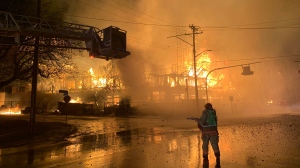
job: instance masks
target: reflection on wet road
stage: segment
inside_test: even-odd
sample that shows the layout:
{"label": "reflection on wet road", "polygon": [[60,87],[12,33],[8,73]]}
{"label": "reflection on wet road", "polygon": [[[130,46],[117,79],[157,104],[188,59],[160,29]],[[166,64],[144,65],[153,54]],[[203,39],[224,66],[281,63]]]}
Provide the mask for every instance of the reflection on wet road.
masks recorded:
{"label": "reflection on wet road", "polygon": [[[73,167],[71,168],[80,167],[139,167],[143,168],[152,167],[202,167],[202,163],[201,136],[194,122],[184,119],[165,119],[152,117],[134,118],[97,118],[87,117],[83,118],[75,117],[70,117],[67,122],[78,126],[78,132],[70,137],[65,142],[54,144],[47,144],[39,145],[33,144],[19,147],[3,149],[0,150],[0,167]],[[220,119],[219,128],[220,135],[221,165],[226,168],[241,167],[300,167],[300,115],[283,115],[266,118]],[[215,163],[215,159],[212,149],[209,150],[210,167],[214,167]],[[48,119],[54,121],[63,120],[63,117],[56,116]]]}

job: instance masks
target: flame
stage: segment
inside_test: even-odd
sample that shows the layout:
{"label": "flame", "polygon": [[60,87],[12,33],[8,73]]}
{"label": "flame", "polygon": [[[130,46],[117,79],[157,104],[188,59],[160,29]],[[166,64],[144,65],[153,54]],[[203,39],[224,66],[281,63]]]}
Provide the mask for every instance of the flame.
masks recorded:
{"label": "flame", "polygon": [[[207,75],[210,70],[211,60],[207,54],[202,53],[199,57],[199,58],[196,62],[196,74],[198,78],[203,78],[205,79]],[[217,74],[219,75],[210,74],[207,78],[207,83],[208,87],[213,87],[217,85],[220,80],[225,78],[224,74]],[[194,76],[194,69],[192,63],[193,62],[185,62],[186,67],[187,65],[188,75],[192,77]]]}
{"label": "flame", "polygon": [[21,115],[21,110],[18,108],[9,108],[8,111],[1,112],[0,114],[3,115]]}
{"label": "flame", "polygon": [[90,68],[89,71],[88,71],[92,78],[92,80],[93,86],[91,87],[105,87],[107,83],[107,82],[106,78],[100,77],[96,77],[95,73],[94,72],[93,68]]}
{"label": "flame", "polygon": [[92,68],[90,68],[88,72],[90,73],[90,75],[94,77],[95,75],[95,74]]}
{"label": "flame", "polygon": [[76,99],[71,99],[69,103],[82,103],[81,98],[77,97]]}
{"label": "flame", "polygon": [[171,83],[171,87],[174,87],[175,85],[175,81],[172,81]]}
{"label": "flame", "polygon": [[[208,87],[215,87],[220,84],[220,80],[224,79],[224,74],[216,73],[214,72],[209,74],[209,76],[208,76],[206,75],[210,72],[211,68],[211,59],[208,54],[204,53],[202,53],[202,54],[196,57],[197,58],[196,63],[196,75],[198,79],[198,84],[204,86],[206,81]],[[108,74],[100,74],[99,70],[96,74],[93,68],[89,68],[88,72],[91,78],[90,85],[93,88],[101,88],[106,87],[111,84],[115,85],[113,84],[116,82],[112,79],[104,77]],[[194,77],[194,66],[193,68],[194,62],[192,61],[188,61],[184,62],[184,67],[187,69],[186,73],[187,73],[189,77]],[[174,87],[181,82],[176,78],[174,78],[169,76],[167,79],[168,86],[173,87]],[[192,80],[190,80],[190,86],[195,86],[195,82]],[[206,78],[207,77],[207,81],[202,80]],[[76,101],[70,100],[72,101],[70,102],[78,102]],[[82,85],[81,87],[78,88],[82,88]]]}

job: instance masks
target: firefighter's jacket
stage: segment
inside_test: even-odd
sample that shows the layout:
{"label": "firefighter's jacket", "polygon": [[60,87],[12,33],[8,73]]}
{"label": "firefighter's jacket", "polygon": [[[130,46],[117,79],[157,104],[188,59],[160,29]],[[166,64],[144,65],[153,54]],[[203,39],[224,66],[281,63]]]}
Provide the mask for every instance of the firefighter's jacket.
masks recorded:
{"label": "firefighter's jacket", "polygon": [[217,119],[216,112],[214,109],[208,109],[203,111],[201,116],[198,120],[198,127],[201,129],[202,133],[203,134],[218,135],[217,123]]}

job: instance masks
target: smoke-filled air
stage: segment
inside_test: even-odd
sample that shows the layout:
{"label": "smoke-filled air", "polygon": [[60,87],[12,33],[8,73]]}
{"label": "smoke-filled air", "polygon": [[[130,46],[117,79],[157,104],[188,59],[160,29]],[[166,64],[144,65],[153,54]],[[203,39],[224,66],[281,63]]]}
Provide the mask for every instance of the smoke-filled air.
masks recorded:
{"label": "smoke-filled air", "polygon": [[[146,0],[69,0],[70,7],[67,18],[71,21],[96,27],[102,29],[111,26],[115,26],[127,32],[127,49],[131,54],[123,59],[113,60],[118,69],[122,85],[126,88],[122,94],[131,98],[131,103],[142,109],[146,105],[149,111],[152,107],[157,113],[184,114],[198,114],[195,100],[199,100],[199,108],[203,110],[203,104],[207,101],[213,103],[215,108],[223,113],[235,113],[264,112],[269,107],[273,111],[280,110],[282,106],[291,108],[299,106],[300,101],[299,92],[300,76],[299,72],[300,66],[300,35],[299,31],[300,21],[299,15],[300,1],[296,0],[225,0],[210,1],[202,0],[156,0],[152,1]],[[91,59],[86,55],[78,64],[85,68],[96,67],[107,64],[111,61]],[[198,95],[195,91],[194,56],[196,63],[196,68]],[[195,38],[193,42],[193,32]]]}
{"label": "smoke-filled air", "polygon": [[[62,167],[75,168],[79,167],[140,168],[287,168],[300,168],[300,16],[300,0],[14,0],[8,1],[0,0],[0,156],[0,168],[23,167]],[[28,20],[29,16],[38,16]]]}

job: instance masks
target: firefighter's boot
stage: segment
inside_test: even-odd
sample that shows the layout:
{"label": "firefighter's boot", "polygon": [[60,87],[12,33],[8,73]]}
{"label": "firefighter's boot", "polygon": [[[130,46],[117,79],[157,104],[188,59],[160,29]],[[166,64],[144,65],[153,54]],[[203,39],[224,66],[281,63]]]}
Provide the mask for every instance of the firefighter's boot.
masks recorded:
{"label": "firefighter's boot", "polygon": [[215,153],[216,159],[216,164],[215,168],[221,168],[220,159],[220,153]]}
{"label": "firefighter's boot", "polygon": [[209,168],[209,164],[208,155],[203,155],[203,168]]}

